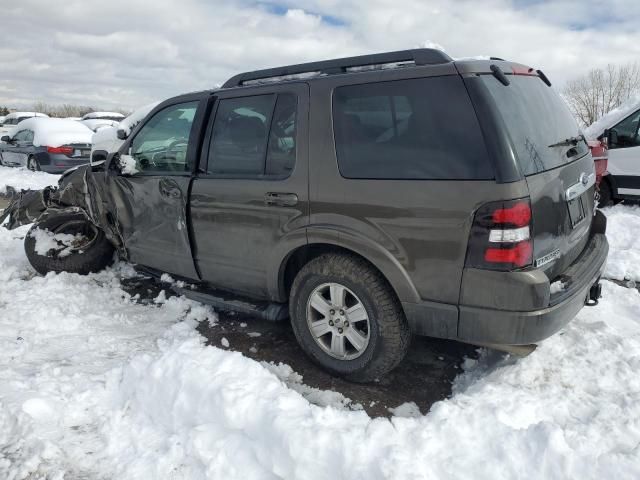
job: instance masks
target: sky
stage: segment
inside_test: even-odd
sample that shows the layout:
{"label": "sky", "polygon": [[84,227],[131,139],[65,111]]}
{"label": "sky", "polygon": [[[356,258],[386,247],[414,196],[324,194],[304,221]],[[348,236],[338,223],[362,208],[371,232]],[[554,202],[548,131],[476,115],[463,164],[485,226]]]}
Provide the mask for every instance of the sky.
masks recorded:
{"label": "sky", "polygon": [[609,63],[624,64],[640,58],[640,2],[633,0],[559,0],[555,1],[525,0],[448,1],[444,0],[305,0],[301,1],[197,0],[21,0],[3,2],[0,11],[0,105],[27,107],[39,101],[55,104],[68,103],[97,107],[130,109],[185,92],[213,88],[237,72],[275,66],[362,54],[438,45],[453,57],[496,56],[541,68],[560,90],[567,80]]}

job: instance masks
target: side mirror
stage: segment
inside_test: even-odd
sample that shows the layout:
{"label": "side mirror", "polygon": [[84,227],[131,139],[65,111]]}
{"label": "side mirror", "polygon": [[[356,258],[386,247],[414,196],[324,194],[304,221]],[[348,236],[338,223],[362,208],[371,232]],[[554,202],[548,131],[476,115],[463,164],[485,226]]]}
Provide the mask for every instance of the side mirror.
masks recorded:
{"label": "side mirror", "polygon": [[0,141],[7,143],[11,143],[11,137],[7,135],[2,135],[4,136],[0,137]]}
{"label": "side mirror", "polygon": [[127,136],[128,137],[127,133],[124,129],[120,128],[118,128],[116,134],[118,139],[122,140],[126,140]]}

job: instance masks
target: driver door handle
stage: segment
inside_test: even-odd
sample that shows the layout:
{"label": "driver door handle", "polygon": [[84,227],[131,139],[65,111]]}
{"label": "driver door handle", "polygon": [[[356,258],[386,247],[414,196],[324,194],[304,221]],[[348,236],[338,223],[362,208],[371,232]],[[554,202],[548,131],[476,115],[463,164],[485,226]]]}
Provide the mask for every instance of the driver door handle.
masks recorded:
{"label": "driver door handle", "polygon": [[266,205],[281,206],[293,206],[297,205],[298,201],[298,196],[293,193],[269,192],[265,194],[264,200]]}

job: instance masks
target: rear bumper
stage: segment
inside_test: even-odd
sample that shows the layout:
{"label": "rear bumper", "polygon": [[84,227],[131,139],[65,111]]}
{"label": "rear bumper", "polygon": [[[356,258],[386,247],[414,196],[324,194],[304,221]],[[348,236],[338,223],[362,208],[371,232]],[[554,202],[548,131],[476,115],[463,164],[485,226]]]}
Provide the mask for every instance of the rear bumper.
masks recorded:
{"label": "rear bumper", "polygon": [[457,338],[462,341],[483,343],[506,344],[514,345],[536,343],[554,334],[571,321],[587,302],[591,287],[598,283],[605,266],[608,250],[608,243],[604,234],[593,234],[583,253],[573,265],[562,274],[567,280],[566,290],[550,296],[550,302],[548,307],[531,311],[508,311],[465,306],[460,306]]}
{"label": "rear bumper", "polygon": [[[513,345],[524,345],[538,342],[554,334],[572,320],[588,300],[591,287],[597,285],[604,269],[608,252],[608,243],[604,233],[593,233],[581,256],[561,275],[567,287],[561,292],[550,294],[550,281],[542,272],[535,270],[528,272],[508,272],[502,273],[475,271],[463,279],[462,304],[457,307],[429,304],[403,304],[410,325],[416,334],[455,339],[470,343]],[[478,298],[481,294],[494,308],[465,305],[464,299]],[[534,304],[546,306],[543,308],[530,308]]]}

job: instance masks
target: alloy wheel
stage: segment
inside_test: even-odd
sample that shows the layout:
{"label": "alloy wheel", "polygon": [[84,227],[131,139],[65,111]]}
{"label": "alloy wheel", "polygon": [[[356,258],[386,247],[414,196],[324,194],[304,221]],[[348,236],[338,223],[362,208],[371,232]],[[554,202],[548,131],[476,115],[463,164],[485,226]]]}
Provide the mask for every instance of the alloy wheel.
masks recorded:
{"label": "alloy wheel", "polygon": [[370,323],[368,314],[361,300],[348,288],[338,283],[332,282],[321,284],[312,291],[307,302],[307,324],[312,336],[317,344],[324,352],[333,357],[342,360],[353,360],[363,354],[369,344],[370,336]]}

